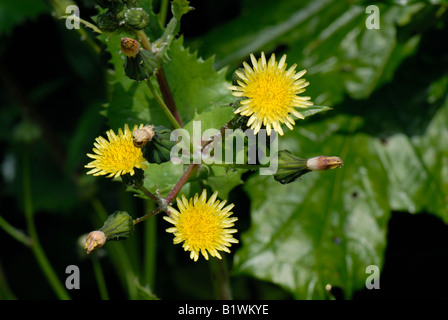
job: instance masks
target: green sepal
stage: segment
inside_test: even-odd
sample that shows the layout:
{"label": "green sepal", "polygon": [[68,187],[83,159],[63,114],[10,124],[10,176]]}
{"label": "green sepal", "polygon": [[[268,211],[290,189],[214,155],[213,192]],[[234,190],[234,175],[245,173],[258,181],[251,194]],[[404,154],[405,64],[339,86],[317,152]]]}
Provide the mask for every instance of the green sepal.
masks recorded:
{"label": "green sepal", "polygon": [[287,184],[295,181],[301,176],[306,173],[310,172],[307,166],[307,159],[299,158],[293,155],[290,151],[286,150],[280,150],[278,153],[278,166],[277,171],[274,175],[274,179],[279,182],[283,184]]}
{"label": "green sepal", "polygon": [[127,212],[123,211],[117,211],[108,217],[103,226],[99,231],[102,231],[105,235],[108,241],[111,240],[123,240],[128,238],[131,236],[134,229],[133,220],[131,216]]}
{"label": "green sepal", "polygon": [[149,79],[154,73],[157,70],[158,66],[157,60],[153,53],[149,51],[144,49],[140,49],[139,53],[134,57],[126,57],[126,60],[124,66],[126,76],[133,80],[140,81]]}
{"label": "green sepal", "polygon": [[148,142],[145,148],[144,153],[144,157],[149,163],[153,163],[160,164],[165,162],[170,161],[171,149],[175,146],[176,142],[170,140],[171,132],[170,130],[162,126],[155,127],[155,134],[152,140]]}

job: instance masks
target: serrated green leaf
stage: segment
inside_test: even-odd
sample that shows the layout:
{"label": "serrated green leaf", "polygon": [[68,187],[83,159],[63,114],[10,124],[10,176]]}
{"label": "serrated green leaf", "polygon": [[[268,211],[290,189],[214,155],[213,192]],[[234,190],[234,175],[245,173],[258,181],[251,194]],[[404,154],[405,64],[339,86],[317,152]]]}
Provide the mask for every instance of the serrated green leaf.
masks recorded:
{"label": "serrated green leaf", "polygon": [[230,84],[225,80],[225,70],[215,71],[213,67],[214,59],[203,60],[197,57],[197,53],[190,53],[187,49],[183,47],[183,38],[174,41],[171,47],[170,56],[170,61],[164,65],[164,69],[179,112],[182,118],[183,123],[187,123],[193,119],[196,114],[200,114],[206,111],[211,111],[219,109],[224,105],[228,105],[234,100],[230,90],[227,88]]}
{"label": "serrated green leaf", "polygon": [[171,8],[173,15],[179,22],[182,16],[183,15],[187,13],[191,10],[191,8],[189,4],[189,1],[185,0],[174,0],[172,3]]}
{"label": "serrated green leaf", "polygon": [[[163,125],[170,128],[169,120],[167,120],[144,81],[139,82],[129,79],[125,74],[124,67],[125,57],[121,52],[121,38],[127,36],[124,34],[113,34],[111,35],[100,35],[99,37],[106,45],[111,56],[110,61],[114,68],[111,72],[109,84],[110,88],[110,98],[105,110],[105,114],[108,120],[110,128],[116,130],[123,127],[126,122],[131,128],[135,125],[146,124]],[[154,79],[151,79],[155,85]]]}
{"label": "serrated green leaf", "polygon": [[180,22],[182,15],[188,13],[191,9],[187,0],[174,0],[171,7],[173,16],[166,27],[164,32],[162,36],[157,40],[156,47],[158,47],[159,52],[159,56],[164,58],[167,54],[172,42],[177,35],[180,29]]}

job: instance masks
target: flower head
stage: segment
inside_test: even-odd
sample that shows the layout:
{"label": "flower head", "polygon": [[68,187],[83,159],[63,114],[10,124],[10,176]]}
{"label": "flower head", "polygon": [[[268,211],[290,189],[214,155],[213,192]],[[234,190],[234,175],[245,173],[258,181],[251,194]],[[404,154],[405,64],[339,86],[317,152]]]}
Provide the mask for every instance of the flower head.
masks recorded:
{"label": "flower head", "polygon": [[[86,173],[88,174],[92,174],[96,176],[101,175],[109,175],[106,177],[117,177],[129,173],[131,176],[135,174],[134,168],[146,169],[145,159],[143,156],[141,149],[134,146],[132,134],[127,124],[125,124],[124,133],[120,128],[117,136],[112,129],[106,132],[108,140],[101,136],[96,138],[93,150],[96,154],[87,154],[87,156],[95,160],[84,166],[92,169]],[[133,130],[139,129],[138,128],[137,124]],[[140,128],[144,126],[141,124]]]}
{"label": "flower head", "polygon": [[222,258],[218,251],[219,250],[230,253],[229,247],[234,243],[238,243],[237,239],[233,238],[233,233],[238,231],[235,229],[227,229],[233,226],[237,218],[229,218],[233,213],[229,211],[235,206],[231,204],[225,207],[226,201],[222,201],[216,200],[218,192],[214,193],[207,202],[207,193],[204,189],[201,195],[196,194],[193,199],[188,200],[183,194],[181,199],[177,198],[177,204],[179,211],[169,206],[171,217],[164,216],[164,219],[175,226],[165,230],[176,235],[172,243],[176,244],[184,242],[183,247],[186,251],[191,251],[190,258],[197,262],[200,252],[208,261],[208,254],[220,259]]}
{"label": "flower head", "polygon": [[273,54],[267,63],[264,53],[262,53],[261,58],[257,61],[253,54],[250,55],[252,66],[245,62],[243,71],[234,71],[239,79],[237,80],[238,86],[232,86],[228,88],[233,91],[234,96],[247,98],[240,101],[241,106],[234,112],[249,117],[247,124],[256,134],[260,130],[262,126],[266,127],[267,134],[270,135],[272,128],[283,136],[283,131],[280,123],[284,123],[291,131],[295,122],[291,115],[301,119],[305,119],[303,115],[294,108],[306,108],[312,104],[309,97],[298,96],[298,94],[303,93],[309,84],[306,80],[300,78],[307,72],[305,70],[295,73],[296,63],[286,71],[286,55],[283,56],[278,63],[275,59],[275,54]]}

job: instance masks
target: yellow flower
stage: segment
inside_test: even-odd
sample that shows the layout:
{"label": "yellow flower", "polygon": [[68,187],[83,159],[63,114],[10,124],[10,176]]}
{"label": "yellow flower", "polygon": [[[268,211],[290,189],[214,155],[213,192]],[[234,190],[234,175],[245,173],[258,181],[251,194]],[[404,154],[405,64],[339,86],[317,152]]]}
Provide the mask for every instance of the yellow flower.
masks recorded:
{"label": "yellow flower", "polygon": [[214,192],[207,202],[207,193],[205,189],[199,197],[197,193],[189,202],[183,194],[181,199],[177,198],[177,204],[179,211],[169,206],[168,208],[171,214],[170,217],[164,215],[164,219],[175,226],[167,229],[166,232],[173,233],[175,237],[172,243],[176,244],[184,242],[183,247],[186,251],[190,251],[190,258],[197,262],[200,252],[208,261],[208,254],[214,257],[222,258],[218,251],[219,250],[230,253],[229,247],[234,243],[238,243],[237,239],[233,238],[233,233],[238,231],[235,229],[227,229],[233,226],[237,218],[229,218],[233,213],[229,211],[235,206],[231,204],[225,207],[226,201],[220,202],[217,198],[218,192]]}
{"label": "yellow flower", "polygon": [[304,120],[304,116],[294,108],[306,108],[312,104],[309,97],[298,96],[298,94],[303,93],[309,84],[305,79],[299,79],[307,72],[305,70],[295,73],[296,63],[286,71],[286,55],[283,56],[278,63],[275,59],[275,54],[273,54],[267,63],[264,53],[262,51],[261,58],[257,61],[253,54],[250,55],[253,67],[251,68],[245,61],[243,64],[244,68],[242,72],[238,70],[234,73],[240,78],[237,82],[240,86],[230,86],[229,89],[233,91],[233,95],[237,97],[245,97],[246,99],[240,101],[241,105],[235,112],[250,117],[247,124],[257,134],[263,124],[266,128],[267,134],[270,135],[272,128],[283,136],[283,131],[280,123],[284,123],[291,131],[295,122],[291,115]]}
{"label": "yellow flower", "polygon": [[[101,175],[109,175],[106,177],[117,177],[129,173],[131,176],[135,174],[134,168],[146,169],[145,161],[141,149],[134,146],[132,134],[127,124],[125,124],[124,133],[120,127],[117,136],[112,129],[106,132],[108,140],[101,136],[96,138],[93,150],[96,154],[87,154],[87,156],[95,160],[84,166],[92,169],[86,173],[96,176]],[[133,131],[139,128],[136,124]],[[144,126],[141,124],[140,128]]]}

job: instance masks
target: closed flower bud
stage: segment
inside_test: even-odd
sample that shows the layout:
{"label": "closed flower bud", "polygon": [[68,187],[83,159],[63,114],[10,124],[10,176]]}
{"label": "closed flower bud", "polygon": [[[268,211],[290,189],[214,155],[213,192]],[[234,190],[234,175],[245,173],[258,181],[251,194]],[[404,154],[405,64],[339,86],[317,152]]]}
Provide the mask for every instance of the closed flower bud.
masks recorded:
{"label": "closed flower bud", "polygon": [[140,50],[140,45],[137,40],[131,38],[125,37],[121,39],[121,49],[124,54],[128,57],[130,57],[135,58],[139,52]]}
{"label": "closed flower bud", "polygon": [[145,159],[150,163],[156,163],[158,164],[170,161],[171,154],[171,150],[175,145],[175,141],[170,141],[171,131],[162,126],[157,126],[154,132],[154,136],[151,141],[148,142],[145,150],[144,155]]}
{"label": "closed flower bud", "polygon": [[105,235],[102,231],[92,231],[87,236],[84,248],[87,250],[87,254],[88,254],[92,251],[100,248],[105,244],[107,239]]}
{"label": "closed flower bud", "polygon": [[138,81],[146,80],[153,75],[158,68],[158,64],[157,59],[153,53],[145,49],[141,49],[139,44],[136,40],[129,38],[121,38],[121,48],[122,52],[126,55],[126,60],[124,66],[126,76],[127,76],[131,79]]}
{"label": "closed flower bud", "polygon": [[332,157],[322,156],[314,157],[309,159],[305,159],[297,157],[287,150],[282,150],[278,152],[278,167],[277,171],[274,175],[274,179],[278,181],[283,184],[287,184],[296,180],[301,176],[309,172],[314,171],[322,171],[336,168],[342,166],[343,164],[342,160],[338,157]]}
{"label": "closed flower bud", "polygon": [[307,160],[307,166],[309,170],[316,171],[322,171],[330,169],[332,169],[343,166],[343,162],[342,161],[339,157],[331,156],[332,157],[324,156],[320,156],[312,158],[311,158]]}
{"label": "closed flower bud", "polygon": [[101,229],[91,232],[87,237],[85,247],[88,253],[95,249],[101,248],[107,241],[114,240],[121,240],[129,238],[131,236],[134,229],[133,220],[131,216],[127,212],[123,211],[117,211],[108,217]]}
{"label": "closed flower bud", "polygon": [[311,171],[307,167],[307,159],[303,159],[295,156],[288,150],[280,150],[278,153],[278,159],[277,157],[278,165],[277,171],[274,175],[274,179],[278,181],[283,184],[287,184],[292,182],[296,180],[301,176],[306,173]]}
{"label": "closed flower bud", "polygon": [[137,30],[141,30],[145,28],[148,24],[149,20],[149,16],[148,13],[141,8],[130,8],[125,12],[125,16],[126,24],[133,29]]}
{"label": "closed flower bud", "polygon": [[140,129],[135,130],[133,133],[133,143],[135,147],[139,148],[143,148],[148,142],[152,140],[155,134],[154,130],[154,126],[150,125],[148,125]]}

